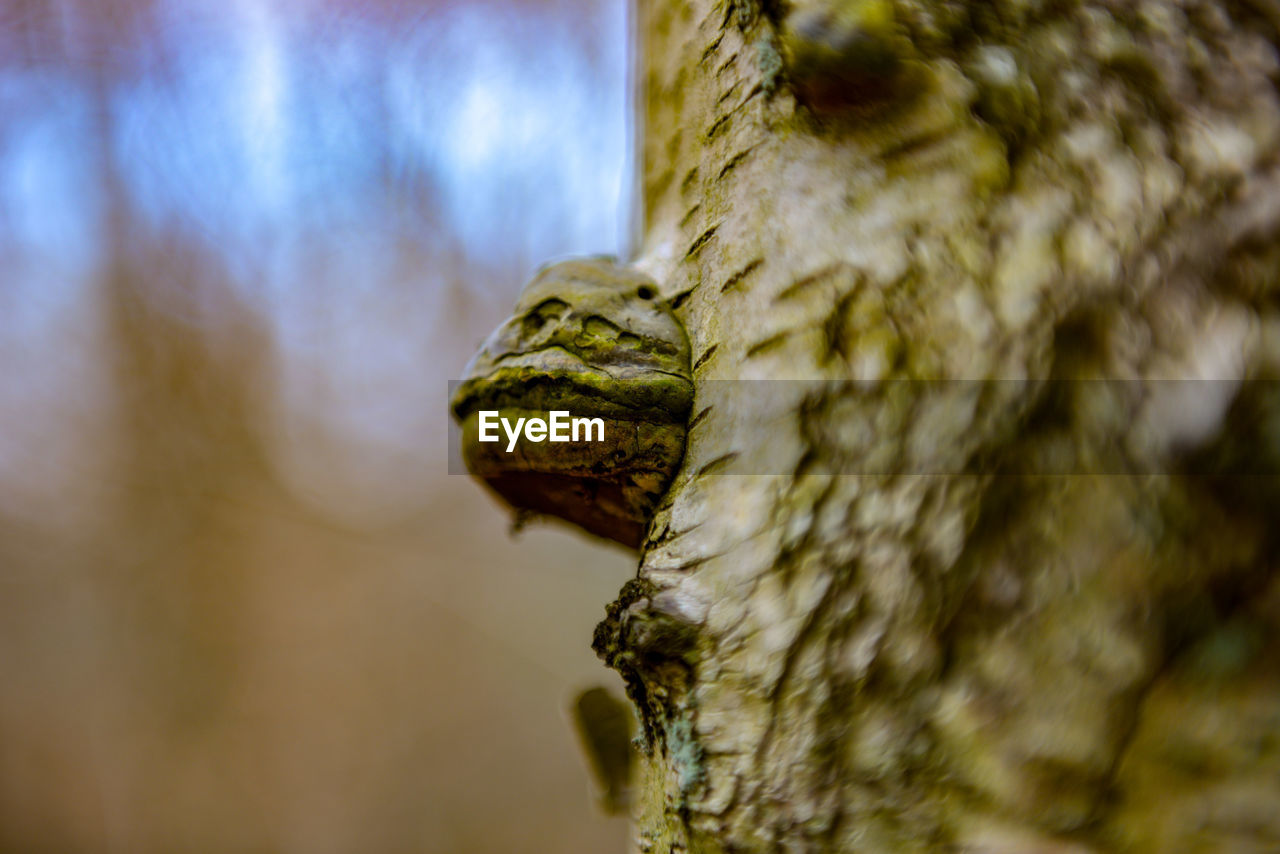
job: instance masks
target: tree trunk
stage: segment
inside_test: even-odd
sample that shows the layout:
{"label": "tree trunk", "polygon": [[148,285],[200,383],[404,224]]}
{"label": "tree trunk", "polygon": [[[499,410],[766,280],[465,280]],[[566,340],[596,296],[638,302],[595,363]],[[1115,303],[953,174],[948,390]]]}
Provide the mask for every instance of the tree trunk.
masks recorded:
{"label": "tree trunk", "polygon": [[1269,379],[1280,374],[1280,105],[1275,86],[1278,7],[1273,0],[947,1],[933,0],[643,0],[637,21],[642,40],[644,241],[636,265],[654,275],[689,333],[696,391],[684,461],[647,535],[640,570],[601,628],[597,645],[626,678],[647,730],[636,819],[639,851],[1267,851],[1280,844],[1280,587],[1276,575],[1280,396]]}

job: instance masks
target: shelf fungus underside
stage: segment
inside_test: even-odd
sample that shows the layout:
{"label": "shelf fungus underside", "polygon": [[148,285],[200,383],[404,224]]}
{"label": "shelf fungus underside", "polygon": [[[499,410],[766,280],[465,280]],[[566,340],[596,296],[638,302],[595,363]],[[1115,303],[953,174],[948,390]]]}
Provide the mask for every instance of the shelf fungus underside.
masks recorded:
{"label": "shelf fungus underside", "polygon": [[[543,269],[523,290],[512,316],[491,335],[469,365],[450,402],[461,427],[462,456],[470,472],[518,510],[561,517],[596,535],[638,548],[653,512],[683,456],[687,419],[693,398],[688,344],[682,325],[658,296],[657,286],[646,276],[599,257],[559,263]],[[584,423],[576,441],[532,441],[528,434],[510,442],[506,427],[494,428],[501,418],[510,426],[532,418],[547,420],[553,411],[568,419],[600,419],[590,431]],[[488,413],[486,434],[498,441],[480,441],[482,413]]]}

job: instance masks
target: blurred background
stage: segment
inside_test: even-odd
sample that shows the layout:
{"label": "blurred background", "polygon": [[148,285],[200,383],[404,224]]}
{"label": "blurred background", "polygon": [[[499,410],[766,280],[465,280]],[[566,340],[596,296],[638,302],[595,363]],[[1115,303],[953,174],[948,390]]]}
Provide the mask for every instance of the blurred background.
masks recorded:
{"label": "blurred background", "polygon": [[446,475],[447,387],[538,265],[566,254],[625,252],[631,180],[627,9],[623,0],[0,0],[0,850],[7,852],[605,852],[625,849],[626,822],[600,813],[566,710],[580,688],[618,682],[590,653],[590,631],[635,565],[630,554],[545,525],[511,538],[506,514],[468,478]]}

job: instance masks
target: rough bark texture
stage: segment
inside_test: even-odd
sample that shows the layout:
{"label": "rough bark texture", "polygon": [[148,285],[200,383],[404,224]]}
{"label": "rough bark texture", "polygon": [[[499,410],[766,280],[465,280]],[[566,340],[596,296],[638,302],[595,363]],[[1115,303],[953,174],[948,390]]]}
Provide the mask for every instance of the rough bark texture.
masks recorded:
{"label": "rough bark texture", "polygon": [[[640,851],[1265,851],[1280,843],[1280,593],[1274,525],[1280,493],[1273,478],[1213,478],[1189,472],[1274,463],[1280,438],[1273,386],[1238,383],[1280,372],[1280,106],[1275,85],[1278,7],[1271,0],[1106,2],[896,0],[874,11],[889,14],[893,86],[870,85],[833,106],[816,72],[796,65],[796,40],[822,36],[795,23],[818,4],[642,1],[645,242],[637,265],[655,275],[689,332],[697,391],[684,462],[647,536],[640,570],[601,628],[597,645],[627,679],[647,729],[636,842]],[[1191,386],[1161,380],[1208,377],[1235,380]],[[859,3],[829,1],[834,22]]]}

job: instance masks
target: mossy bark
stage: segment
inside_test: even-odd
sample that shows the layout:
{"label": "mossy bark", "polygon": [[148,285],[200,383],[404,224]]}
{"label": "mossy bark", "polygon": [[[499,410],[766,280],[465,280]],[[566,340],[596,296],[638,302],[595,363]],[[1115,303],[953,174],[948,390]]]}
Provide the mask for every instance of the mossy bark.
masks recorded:
{"label": "mossy bark", "polygon": [[[1273,387],[1256,380],[1280,374],[1280,100],[1275,89],[1278,6],[1215,0],[943,2],[896,0],[867,12],[848,0],[803,3],[641,2],[644,238],[636,264],[659,280],[690,335],[696,392],[685,460],[645,541],[641,568],[602,633],[602,649],[627,678],[647,728],[636,841],[640,851],[1263,851],[1280,844],[1280,627],[1275,477],[1208,477],[1194,461],[1229,459],[1273,473],[1280,440]],[[815,21],[856,28],[873,19],[874,72],[857,37],[810,63]],[[1252,428],[1236,423],[1243,410],[1271,412]],[[850,76],[892,74],[851,87]]]}

